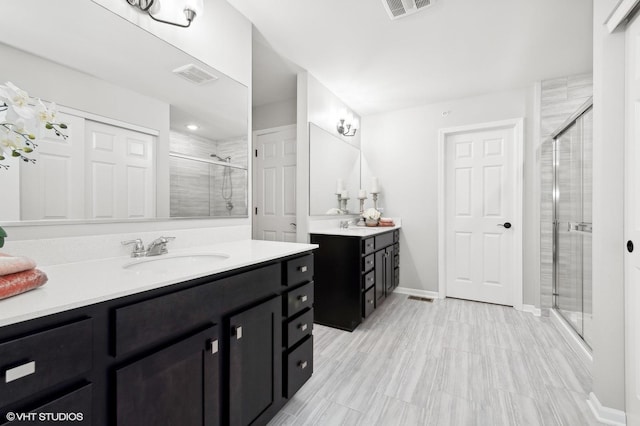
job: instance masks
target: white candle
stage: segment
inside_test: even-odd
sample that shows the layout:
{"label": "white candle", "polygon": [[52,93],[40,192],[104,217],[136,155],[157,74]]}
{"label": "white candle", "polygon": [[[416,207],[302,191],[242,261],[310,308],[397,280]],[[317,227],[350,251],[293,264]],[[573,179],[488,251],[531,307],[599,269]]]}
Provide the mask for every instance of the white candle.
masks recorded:
{"label": "white candle", "polygon": [[365,189],[360,189],[358,194],[358,198],[363,199],[367,197],[367,194]]}
{"label": "white candle", "polygon": [[373,193],[379,193],[379,185],[378,178],[376,177],[372,177],[371,180],[371,187],[370,192]]}
{"label": "white candle", "polygon": [[348,191],[346,190],[342,190],[341,193],[341,198],[343,199],[347,199],[348,197]]}
{"label": "white candle", "polygon": [[343,181],[340,177],[338,180],[337,178],[336,193],[337,194],[341,194],[344,189]]}

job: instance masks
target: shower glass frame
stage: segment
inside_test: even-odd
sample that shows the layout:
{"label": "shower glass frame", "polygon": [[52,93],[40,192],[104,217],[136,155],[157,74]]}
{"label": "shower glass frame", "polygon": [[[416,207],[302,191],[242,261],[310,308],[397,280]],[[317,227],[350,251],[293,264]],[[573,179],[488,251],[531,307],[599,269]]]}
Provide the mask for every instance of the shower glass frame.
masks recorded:
{"label": "shower glass frame", "polygon": [[[585,188],[585,128],[583,119],[588,113],[592,113],[593,101],[589,99],[555,132],[551,135],[552,143],[553,185],[553,272],[552,276],[553,284],[553,291],[552,306],[560,315],[575,331],[589,347],[590,346],[585,334],[584,321],[586,317],[585,310],[591,313],[591,307],[585,307],[585,245],[591,247],[591,235],[592,223],[584,222]],[[560,138],[575,129],[579,136],[580,146],[580,180],[579,203],[581,211],[580,222],[559,221],[561,216],[565,219],[560,210],[561,197],[559,176],[561,171],[560,146]],[[561,285],[560,250],[561,226],[569,229],[566,235],[573,235],[574,239],[579,238],[580,243],[576,245],[576,253],[569,253],[575,259],[580,259],[580,266],[575,268],[576,277],[572,277],[570,272],[565,271],[565,282],[573,278],[579,283],[576,293],[575,301],[579,304],[579,311],[569,312],[560,300],[561,297],[571,297],[561,294],[560,283]],[[563,173],[573,173],[573,169]],[[592,130],[590,135],[586,135],[592,139]],[[584,243],[588,237],[588,245]],[[591,262],[591,255],[587,261]],[[582,127],[576,127],[579,123]],[[573,314],[573,319],[569,313]]]}

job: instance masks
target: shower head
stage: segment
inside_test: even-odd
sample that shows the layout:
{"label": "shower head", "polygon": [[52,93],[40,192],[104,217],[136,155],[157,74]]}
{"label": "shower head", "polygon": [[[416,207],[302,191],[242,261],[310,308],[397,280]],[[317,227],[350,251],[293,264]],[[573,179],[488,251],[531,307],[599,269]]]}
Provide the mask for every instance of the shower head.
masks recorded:
{"label": "shower head", "polygon": [[210,157],[214,157],[221,161],[229,163],[231,159],[231,156],[226,156],[228,157],[223,158],[216,154],[210,154]]}

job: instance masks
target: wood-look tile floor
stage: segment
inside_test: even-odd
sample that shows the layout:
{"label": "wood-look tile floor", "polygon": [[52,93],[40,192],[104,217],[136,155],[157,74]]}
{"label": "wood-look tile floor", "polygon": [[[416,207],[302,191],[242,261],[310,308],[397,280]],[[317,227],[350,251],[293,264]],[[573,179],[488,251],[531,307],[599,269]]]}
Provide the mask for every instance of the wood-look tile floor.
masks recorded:
{"label": "wood-look tile floor", "polygon": [[540,318],[502,306],[451,299],[429,302],[410,300],[406,295],[392,294],[379,309],[352,333],[314,325],[314,375],[282,409],[268,425],[385,425],[562,425],[573,426],[598,425],[586,403],[591,387],[591,375],[548,318]]}

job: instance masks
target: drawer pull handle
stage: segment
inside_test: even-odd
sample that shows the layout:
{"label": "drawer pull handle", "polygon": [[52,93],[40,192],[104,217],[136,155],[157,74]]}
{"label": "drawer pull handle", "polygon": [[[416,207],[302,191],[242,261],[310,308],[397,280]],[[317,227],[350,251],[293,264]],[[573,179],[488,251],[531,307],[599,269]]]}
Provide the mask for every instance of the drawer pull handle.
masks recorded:
{"label": "drawer pull handle", "polygon": [[219,347],[218,341],[217,339],[215,340],[211,340],[209,343],[210,352],[212,355],[218,353]]}
{"label": "drawer pull handle", "polygon": [[308,269],[307,266],[301,266],[300,268],[299,266],[299,271],[303,273],[306,272],[307,272]]}
{"label": "drawer pull handle", "polygon": [[299,329],[302,331],[306,331],[308,327],[309,326],[305,323],[299,325]]}
{"label": "drawer pull handle", "polygon": [[368,300],[369,305],[370,304],[374,304],[374,301],[372,300]]}
{"label": "drawer pull handle", "polygon": [[299,295],[299,300],[302,302],[306,302],[308,299],[309,298],[305,295],[301,295],[300,297]]}
{"label": "drawer pull handle", "polygon": [[242,338],[242,326],[237,326],[235,329],[236,339],[239,340]]}
{"label": "drawer pull handle", "polygon": [[35,361],[31,361],[16,367],[6,370],[5,375],[5,383],[9,383],[32,374],[35,373],[35,365],[36,367]]}
{"label": "drawer pull handle", "polygon": [[299,365],[301,369],[305,369],[307,366],[307,361],[301,361],[300,360]]}

